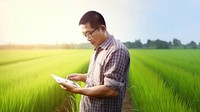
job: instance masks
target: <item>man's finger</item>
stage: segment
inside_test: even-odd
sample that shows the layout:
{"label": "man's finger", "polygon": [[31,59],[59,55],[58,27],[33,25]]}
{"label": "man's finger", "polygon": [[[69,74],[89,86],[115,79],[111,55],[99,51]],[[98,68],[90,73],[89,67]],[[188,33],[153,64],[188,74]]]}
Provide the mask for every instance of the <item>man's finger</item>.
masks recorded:
{"label": "man's finger", "polygon": [[67,90],[67,88],[65,86],[61,85],[60,86],[61,88],[65,90]]}

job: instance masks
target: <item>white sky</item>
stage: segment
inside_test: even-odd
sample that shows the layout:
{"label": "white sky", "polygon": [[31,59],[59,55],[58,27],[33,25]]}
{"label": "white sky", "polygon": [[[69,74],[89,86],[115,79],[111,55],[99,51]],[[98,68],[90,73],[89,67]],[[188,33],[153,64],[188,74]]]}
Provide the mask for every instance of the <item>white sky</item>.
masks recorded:
{"label": "white sky", "polygon": [[192,2],[188,2],[189,0],[183,0],[179,2],[180,0],[134,0],[0,0],[0,44],[14,43],[19,44],[34,44],[43,43],[47,44],[66,43],[76,43],[87,42],[85,38],[82,35],[80,29],[78,25],[79,20],[85,12],[91,10],[95,10],[100,12],[104,17],[106,21],[108,31],[112,34],[118,39],[124,42],[127,41],[134,41],[137,39],[141,39],[144,43],[148,38],[153,40],[158,38],[162,40],[170,41],[174,38],[180,39],[184,43],[190,42],[192,40],[200,42],[200,33],[198,33],[200,28],[200,12],[199,4],[198,0],[190,0]]}

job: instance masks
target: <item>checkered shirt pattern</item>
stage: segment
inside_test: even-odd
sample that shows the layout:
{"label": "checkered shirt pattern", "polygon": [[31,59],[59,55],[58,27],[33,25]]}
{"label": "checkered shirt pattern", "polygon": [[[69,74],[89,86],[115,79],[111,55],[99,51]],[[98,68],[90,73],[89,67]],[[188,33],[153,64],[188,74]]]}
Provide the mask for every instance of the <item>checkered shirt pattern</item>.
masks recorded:
{"label": "checkered shirt pattern", "polygon": [[121,112],[122,104],[126,89],[128,81],[128,75],[130,62],[130,58],[129,53],[127,49],[122,43],[117,40],[111,35],[97,48],[95,49],[90,61],[90,63],[87,76],[86,84],[86,88],[101,85],[106,85],[106,86],[115,90],[118,91],[118,95],[114,97],[96,97],[82,96],[80,107],[80,112]]}

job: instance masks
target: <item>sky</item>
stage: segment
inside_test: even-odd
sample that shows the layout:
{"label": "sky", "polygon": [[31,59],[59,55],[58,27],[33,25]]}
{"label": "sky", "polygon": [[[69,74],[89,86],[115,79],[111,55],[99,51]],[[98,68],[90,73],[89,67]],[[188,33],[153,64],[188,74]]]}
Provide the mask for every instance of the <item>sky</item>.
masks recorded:
{"label": "sky", "polygon": [[88,11],[93,10],[100,12],[104,17],[107,25],[107,29],[109,33],[114,35],[116,39],[117,39],[123,42],[130,41],[132,42],[139,39],[144,43],[146,43],[148,39],[153,40],[159,39],[166,41],[171,41],[175,38],[180,40],[184,45],[194,40],[198,44],[200,41],[200,0],[0,0],[0,44],[51,44],[74,43],[84,43],[88,41],[83,36],[80,28],[78,24],[80,19],[84,13]]}

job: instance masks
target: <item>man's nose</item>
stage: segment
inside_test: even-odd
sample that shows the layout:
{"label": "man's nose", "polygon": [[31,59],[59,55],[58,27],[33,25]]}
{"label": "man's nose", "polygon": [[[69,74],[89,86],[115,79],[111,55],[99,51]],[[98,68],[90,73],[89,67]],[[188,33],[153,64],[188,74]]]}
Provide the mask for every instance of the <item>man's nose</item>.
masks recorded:
{"label": "man's nose", "polygon": [[86,37],[88,41],[91,41],[92,39],[90,37]]}

